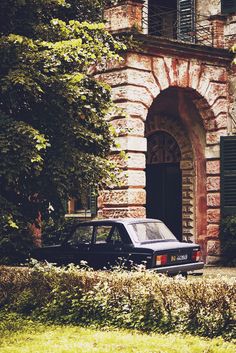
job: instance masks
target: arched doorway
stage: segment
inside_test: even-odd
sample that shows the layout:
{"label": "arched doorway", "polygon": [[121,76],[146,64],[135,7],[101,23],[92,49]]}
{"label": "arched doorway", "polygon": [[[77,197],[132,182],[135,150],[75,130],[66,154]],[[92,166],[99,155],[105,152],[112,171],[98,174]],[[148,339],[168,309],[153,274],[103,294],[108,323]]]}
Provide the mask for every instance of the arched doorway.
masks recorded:
{"label": "arched doorway", "polygon": [[147,200],[146,207],[147,217],[152,218],[161,219],[169,227],[179,240],[182,240],[182,175],[180,167],[181,155],[180,149],[174,137],[164,131],[159,131],[147,137],[148,147],[146,170],[146,184]]}
{"label": "arched doorway", "polygon": [[[199,241],[204,235],[206,231],[206,188],[205,151],[205,130],[198,111],[193,102],[192,91],[178,88],[169,88],[159,94],[153,102],[149,109],[145,126],[145,134],[148,143],[146,161],[146,190],[147,194],[146,207],[146,213],[148,217],[162,218],[179,239],[186,240]],[[167,185],[161,187],[166,189],[165,197],[168,197],[168,200],[169,216],[164,216],[159,213],[156,215],[150,210],[156,208],[155,204],[159,199],[160,207],[165,208],[160,202],[157,192],[151,188],[153,175],[156,173],[158,168],[163,170],[164,176],[157,175],[160,181],[162,177]],[[159,164],[159,167],[149,166]],[[154,161],[152,154],[156,156]],[[174,209],[175,199],[177,201]],[[164,192],[159,190],[159,194]],[[153,202],[151,198],[156,198]],[[176,190],[172,189],[176,186]],[[152,201],[154,206],[151,206]]]}

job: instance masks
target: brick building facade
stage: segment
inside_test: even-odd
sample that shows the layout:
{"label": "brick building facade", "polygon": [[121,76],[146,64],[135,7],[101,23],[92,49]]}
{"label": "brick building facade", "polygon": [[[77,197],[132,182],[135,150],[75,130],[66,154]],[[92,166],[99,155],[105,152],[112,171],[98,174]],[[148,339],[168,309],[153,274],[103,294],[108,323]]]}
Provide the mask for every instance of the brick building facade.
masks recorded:
{"label": "brick building facade", "polygon": [[[221,143],[222,137],[232,137],[233,148],[236,148],[234,136],[236,115],[235,98],[236,75],[232,63],[232,55],[228,49],[236,40],[236,1],[202,0],[155,1],[128,0],[120,1],[106,9],[104,15],[108,30],[114,33],[132,33],[133,38],[139,42],[137,49],[128,49],[122,62],[110,64],[104,71],[97,74],[97,78],[109,84],[112,88],[112,98],[120,111],[110,119],[120,133],[118,140],[121,149],[125,151],[128,158],[122,162],[115,150],[112,157],[124,170],[122,187],[105,191],[99,198],[99,216],[104,218],[113,217],[150,217],[163,219],[180,239],[194,240],[202,245],[205,259],[209,263],[216,261],[220,253],[219,238],[219,228],[222,211],[222,196]],[[232,187],[236,194],[236,173]],[[236,207],[236,195],[231,202]],[[236,165],[235,151],[232,158]]]}

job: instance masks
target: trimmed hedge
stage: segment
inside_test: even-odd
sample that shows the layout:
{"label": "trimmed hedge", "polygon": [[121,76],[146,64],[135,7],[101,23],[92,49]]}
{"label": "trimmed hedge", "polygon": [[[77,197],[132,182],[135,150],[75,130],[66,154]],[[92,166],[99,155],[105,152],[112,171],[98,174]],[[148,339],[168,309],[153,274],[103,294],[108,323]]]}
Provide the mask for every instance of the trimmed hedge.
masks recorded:
{"label": "trimmed hedge", "polygon": [[73,266],[65,268],[57,268],[49,265],[45,266],[37,265],[33,268],[16,268],[0,267],[0,308],[30,316],[37,319],[56,323],[86,325],[104,326],[142,330],[148,332],[185,332],[210,337],[222,336],[228,339],[236,338],[235,325],[235,312],[236,284],[235,280],[221,277],[213,278],[195,278],[191,280],[186,280],[182,277],[172,278],[154,274],[144,270],[139,270],[127,272],[121,270],[113,271],[94,271],[87,269],[79,269]]}

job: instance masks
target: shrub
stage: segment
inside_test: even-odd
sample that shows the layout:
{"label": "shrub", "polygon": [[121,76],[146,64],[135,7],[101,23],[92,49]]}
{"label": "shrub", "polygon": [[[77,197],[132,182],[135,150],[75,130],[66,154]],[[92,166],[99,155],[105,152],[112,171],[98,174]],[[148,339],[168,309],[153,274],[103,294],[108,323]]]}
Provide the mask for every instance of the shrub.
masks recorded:
{"label": "shrub", "polygon": [[222,336],[226,338],[236,337],[234,322],[235,318],[235,306],[236,286],[235,279],[221,277],[186,280],[181,277],[177,278],[170,278],[163,275],[158,275],[145,271],[93,271],[89,269],[81,269],[71,266],[64,268],[57,268],[49,265],[43,267],[38,265],[32,269],[26,268],[8,269],[0,267],[0,306],[12,312],[18,312],[45,321],[83,325],[108,326],[141,330],[147,332],[182,332],[198,334],[209,337]]}
{"label": "shrub", "polygon": [[222,262],[226,265],[236,266],[236,215],[232,216],[229,216],[225,218],[222,219],[221,226],[220,236],[222,252]]}
{"label": "shrub", "polygon": [[42,224],[42,241],[44,245],[52,245],[60,243],[72,232],[74,227],[79,223],[78,219],[70,219],[66,218],[66,220],[64,217],[60,219],[56,221],[55,221],[51,219],[47,222]]}
{"label": "shrub", "polygon": [[30,250],[33,246],[33,237],[31,233],[23,225],[20,229],[8,226],[3,225],[2,217],[0,215],[0,231],[1,229],[0,238],[0,264],[8,264],[6,265],[15,264],[19,264],[26,261],[26,260],[29,255]]}

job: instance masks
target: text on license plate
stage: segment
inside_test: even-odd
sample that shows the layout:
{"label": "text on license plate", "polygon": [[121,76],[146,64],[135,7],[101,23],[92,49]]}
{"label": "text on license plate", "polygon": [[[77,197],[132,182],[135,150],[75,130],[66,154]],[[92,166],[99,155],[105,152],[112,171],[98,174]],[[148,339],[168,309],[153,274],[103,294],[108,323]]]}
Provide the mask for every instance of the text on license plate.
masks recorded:
{"label": "text on license plate", "polygon": [[171,260],[172,262],[176,261],[180,261],[187,260],[188,256],[187,254],[183,254],[179,255],[173,255],[171,256]]}

